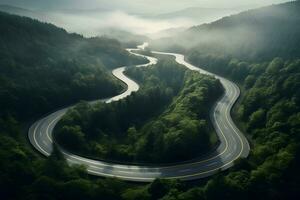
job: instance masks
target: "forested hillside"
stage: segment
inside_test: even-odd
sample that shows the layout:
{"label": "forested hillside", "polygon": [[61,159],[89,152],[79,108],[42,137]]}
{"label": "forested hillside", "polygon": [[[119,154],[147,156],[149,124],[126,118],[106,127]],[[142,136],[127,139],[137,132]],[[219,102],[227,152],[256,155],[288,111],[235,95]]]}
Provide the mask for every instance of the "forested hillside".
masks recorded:
{"label": "forested hillside", "polygon": [[[184,192],[179,189],[165,191],[163,199],[295,199],[299,198],[300,176],[298,171],[299,167],[300,145],[299,135],[300,131],[300,60],[299,44],[300,40],[300,1],[288,3],[245,12],[234,16],[227,17],[213,23],[192,28],[188,33],[190,44],[181,43],[181,47],[177,46],[177,50],[186,53],[189,61],[196,65],[229,78],[238,83],[242,89],[242,97],[234,112],[235,117],[250,140],[252,148],[248,159],[238,161],[235,167],[228,172],[218,175],[199,187],[195,187]],[[165,46],[168,50],[171,46]]]}
{"label": "forested hillside", "polygon": [[109,104],[103,103],[93,106],[83,103],[79,104],[66,115],[59,124],[57,128],[56,137],[59,144],[66,149],[70,151],[78,154],[100,159],[111,160],[118,162],[140,162],[161,163],[185,161],[207,153],[216,144],[217,140],[209,120],[209,112],[213,104],[222,93],[222,87],[219,82],[211,77],[207,77],[195,72],[187,72],[186,69],[174,62],[164,61],[154,66],[145,68],[132,68],[125,72],[138,81],[141,85],[141,89],[127,98],[120,101]]}
{"label": "forested hillside", "polygon": [[270,6],[258,9],[246,11],[239,14],[226,17],[212,23],[196,26],[173,38],[166,38],[159,41],[154,46],[166,49],[170,49],[179,51],[183,51],[187,54],[194,52],[208,56],[223,57],[232,57],[249,61],[269,61],[278,56],[286,59],[300,57],[300,41],[299,37],[300,33],[300,1],[293,1],[288,3]]}
{"label": "forested hillside", "polygon": [[125,64],[130,64],[134,62],[139,63],[144,61],[130,55],[126,50],[122,49],[118,41],[102,38],[93,38],[87,39],[75,34],[69,34],[64,30],[49,24],[42,23],[38,21],[23,17],[0,13],[0,93],[1,115],[15,115],[21,118],[26,118],[43,114],[66,104],[74,103],[80,99],[88,99],[109,96],[121,91],[122,87],[109,73],[112,68],[119,67]]}
{"label": "forested hillside", "polygon": [[[40,156],[29,147],[25,136],[24,123],[59,106],[75,102],[79,99],[101,97],[118,93],[123,88],[109,74],[109,70],[120,65],[143,62],[129,55],[117,41],[100,38],[87,39],[75,34],[69,34],[53,25],[2,13],[0,15],[0,192],[2,199],[72,199],[143,200],[209,200],[230,199],[261,200],[274,199],[283,200],[300,198],[300,135],[300,39],[299,20],[300,0],[249,11],[222,19],[213,23],[194,27],[176,38],[162,40],[153,46],[184,53],[189,61],[195,65],[224,76],[239,84],[241,91],[241,96],[232,113],[236,123],[249,140],[251,147],[249,158],[237,160],[234,167],[206,179],[190,182],[182,182],[178,180],[156,180],[148,185],[131,184],[113,179],[88,176],[83,166],[69,166],[55,146],[53,154],[47,159]],[[105,158],[111,158],[135,161],[176,161],[176,158],[185,159],[196,149],[200,153],[204,145],[197,146],[199,140],[208,144],[211,130],[207,125],[207,114],[210,107],[216,98],[220,91],[219,82],[212,78],[193,73],[187,73],[170,63],[159,63],[159,67],[132,69],[127,73],[141,84],[141,91],[124,100],[110,105],[100,104],[94,107],[82,102],[68,113],[61,125],[57,139],[63,141],[66,148],[77,148],[78,152]],[[175,153],[181,148],[185,154]],[[203,135],[195,134],[199,129]],[[123,115],[130,116],[124,120]]]}
{"label": "forested hillside", "polygon": [[[300,60],[283,61],[282,59],[276,58],[268,63],[256,64],[252,66],[247,74],[247,79],[241,83],[244,89],[242,101],[238,106],[237,117],[239,121],[245,123],[245,131],[250,139],[252,146],[249,158],[237,161],[235,167],[226,172],[218,174],[206,183],[189,188],[184,188],[183,185],[171,186],[165,182],[157,181],[158,188],[162,188],[160,196],[163,200],[176,199],[213,199],[279,199],[298,199],[300,196],[299,192],[300,182],[299,166],[300,160],[300,89]],[[132,191],[127,195],[137,196],[141,199],[150,199],[151,194],[139,189]]]}
{"label": "forested hillside", "polygon": [[[166,40],[162,47],[169,50],[183,52],[187,55],[187,59],[195,65],[224,76],[238,83],[242,90],[242,96],[233,113],[237,122],[250,139],[251,151],[248,159],[239,160],[234,168],[222,174],[217,175],[206,183],[196,187],[190,188],[184,192],[180,187],[172,187],[165,190],[161,195],[162,199],[299,199],[300,176],[299,171],[300,142],[299,138],[300,128],[300,53],[299,49],[300,43],[300,0],[287,3],[244,12],[240,14],[224,18],[212,23],[191,28],[186,34],[172,40]],[[142,196],[146,196],[142,190],[129,193],[132,195],[137,193]],[[161,187],[166,183],[156,182]]]}
{"label": "forested hillside", "polygon": [[[81,99],[89,99],[105,97],[116,94],[122,90],[122,85],[111,76],[111,69],[127,64],[146,62],[138,58],[133,57],[116,41],[103,38],[92,38],[88,39],[76,34],[69,34],[65,31],[52,25],[39,22],[28,18],[0,13],[0,161],[0,189],[1,199],[38,199],[45,198],[49,192],[48,198],[56,193],[63,199],[75,197],[81,199],[85,194],[77,195],[73,193],[77,191],[83,192],[85,189],[78,189],[84,184],[89,182],[99,186],[99,192],[104,199],[115,199],[119,196],[116,191],[110,193],[110,189],[115,183],[117,188],[123,187],[121,183],[111,180],[107,182],[103,180],[93,182],[87,177],[83,168],[70,168],[59,153],[55,154],[47,160],[37,155],[29,145],[27,140],[28,122],[39,117],[44,114],[67,104],[75,103]],[[59,188],[70,192],[65,196]]]}

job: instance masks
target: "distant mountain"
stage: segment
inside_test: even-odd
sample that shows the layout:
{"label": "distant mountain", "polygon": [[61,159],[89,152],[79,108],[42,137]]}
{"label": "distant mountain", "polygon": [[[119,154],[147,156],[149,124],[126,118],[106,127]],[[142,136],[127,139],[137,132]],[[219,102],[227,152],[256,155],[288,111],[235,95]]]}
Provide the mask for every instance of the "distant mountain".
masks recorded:
{"label": "distant mountain", "polygon": [[244,59],[269,59],[277,56],[289,58],[292,57],[300,57],[300,52],[299,48],[300,44],[300,1],[295,1],[287,3],[280,4],[247,11],[239,14],[226,17],[212,23],[193,27],[188,30],[184,33],[180,34],[175,37],[161,40],[157,43],[161,47],[167,48],[171,46],[180,46],[186,49],[196,49],[199,51],[207,53],[215,53],[219,55],[228,55]]}
{"label": "distant mountain", "polygon": [[113,9],[107,8],[96,8],[92,9],[58,9],[53,11],[55,12],[67,14],[73,15],[77,15],[92,16],[97,15],[97,16],[101,13],[105,13],[114,11]]}
{"label": "distant mountain", "polygon": [[193,7],[189,7],[191,8],[186,8],[182,10],[177,11],[168,13],[160,14],[154,17],[157,18],[162,19],[183,17],[186,18],[191,18],[197,20],[210,20],[213,18],[217,18],[226,16],[231,14],[236,13],[239,11],[241,11],[241,9],[235,8],[237,9],[215,8],[209,8]]}
{"label": "distant mountain", "polygon": [[116,39],[123,41],[130,41],[134,40],[145,41],[150,39],[145,36],[139,35],[138,34],[134,34],[124,30],[112,28],[108,29],[106,29],[102,31],[103,36],[111,38]]}
{"label": "distant mountain", "polygon": [[32,18],[41,20],[42,21],[47,21],[47,16],[44,14],[40,12],[22,8],[8,5],[0,5],[0,11],[4,12],[21,16],[24,16]]}
{"label": "distant mountain", "polygon": [[130,46],[131,47],[136,47],[137,45],[150,40],[148,37],[141,35],[136,34],[123,30],[115,28],[108,28],[110,29],[99,30],[99,31],[103,37],[115,39],[121,41],[126,47]]}
{"label": "distant mountain", "polygon": [[33,12],[29,10],[13,6],[7,5],[0,5],[0,10],[5,12],[17,14],[17,13],[22,14],[32,14]]}
{"label": "distant mountain", "polygon": [[155,39],[163,38],[168,37],[172,37],[184,32],[185,31],[188,29],[184,27],[180,27],[178,28],[172,28],[163,30],[155,33],[149,34],[148,35],[150,38]]}
{"label": "distant mountain", "polygon": [[216,20],[228,15],[235,14],[243,10],[242,8],[235,8],[231,9],[221,8],[209,8],[193,7],[189,7],[191,8],[187,8],[180,10],[176,11],[152,16],[148,16],[149,18],[156,19],[164,20],[177,19],[183,19],[188,20],[196,24],[208,23]]}
{"label": "distant mountain", "polygon": [[[12,6],[8,5],[0,5],[0,11],[21,16],[25,16],[45,22],[52,23],[58,26],[65,28],[67,31],[79,33],[89,37],[92,36],[104,36],[108,38],[116,39],[120,41],[127,46],[131,44],[143,43],[145,41],[149,41],[148,37],[136,34],[116,28],[110,28],[106,27],[102,28],[97,26],[96,20],[101,18],[113,10],[102,8],[98,8],[86,10],[82,9],[69,10],[65,9],[59,10],[43,10],[35,11]],[[90,27],[88,23],[88,22],[90,22]]]}
{"label": "distant mountain", "polygon": [[29,18],[0,12],[0,103],[1,107],[0,122],[2,113],[16,113],[20,117],[27,117],[39,113],[48,112],[58,106],[74,103],[82,99],[94,99],[99,97],[110,96],[121,91],[121,87],[111,75],[111,69],[119,66],[143,63],[143,59],[130,55],[121,45],[117,40],[103,38],[85,38],[80,35],[67,33],[64,29],[60,28],[48,23],[42,23],[37,20],[33,20]]}

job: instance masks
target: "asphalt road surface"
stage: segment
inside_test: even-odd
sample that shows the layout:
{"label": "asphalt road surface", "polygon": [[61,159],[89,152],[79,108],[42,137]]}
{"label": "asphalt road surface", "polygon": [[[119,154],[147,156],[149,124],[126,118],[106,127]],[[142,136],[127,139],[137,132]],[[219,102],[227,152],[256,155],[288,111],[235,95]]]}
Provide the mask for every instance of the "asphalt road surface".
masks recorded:
{"label": "asphalt road surface", "polygon": [[[216,150],[201,158],[188,162],[165,166],[150,166],[126,165],[93,160],[70,153],[64,150],[61,150],[70,165],[77,164],[85,165],[89,174],[106,177],[114,177],[125,180],[139,182],[150,182],[157,178],[192,180],[207,177],[220,171],[230,168],[238,158],[248,156],[250,149],[247,139],[235,125],[231,117],[231,110],[234,104],[240,95],[240,91],[237,85],[230,81],[224,78],[208,72],[186,62],[183,55],[179,54],[162,52],[152,52],[156,54],[163,54],[173,56],[177,62],[185,66],[189,69],[205,74],[213,76],[220,80],[225,90],[225,94],[215,105],[211,112],[211,119],[214,127],[219,138],[220,143]],[[52,145],[53,141],[52,136],[55,125],[72,106],[57,111],[35,122],[30,128],[28,134],[31,144],[41,153],[46,156],[50,155],[52,151]],[[127,84],[127,90],[121,94],[111,98],[98,100],[91,102],[92,103],[102,101],[108,103],[119,100],[126,97],[139,89],[139,85],[123,74],[127,67],[121,67],[116,69],[112,72],[115,77]],[[126,49],[131,53],[135,55],[147,58],[149,62],[143,65],[138,65],[135,67],[146,67],[157,63],[157,59],[152,57],[140,55],[132,51],[145,48],[146,43],[135,49]]]}

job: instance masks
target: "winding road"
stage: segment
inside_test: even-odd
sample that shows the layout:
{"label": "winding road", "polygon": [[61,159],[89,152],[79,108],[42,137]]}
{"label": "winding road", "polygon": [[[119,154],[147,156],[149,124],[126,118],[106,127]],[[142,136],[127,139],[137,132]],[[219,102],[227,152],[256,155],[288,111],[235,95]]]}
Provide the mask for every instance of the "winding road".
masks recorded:
{"label": "winding road", "polygon": [[[79,156],[61,149],[69,164],[78,164],[85,165],[89,174],[106,177],[114,177],[125,180],[139,182],[150,182],[157,178],[192,180],[207,177],[216,173],[221,170],[225,170],[233,166],[235,160],[241,157],[247,157],[249,153],[250,149],[248,141],[234,123],[231,117],[231,111],[234,104],[240,95],[240,91],[237,85],[226,79],[201,69],[185,61],[184,55],[172,53],[159,52],[153,51],[154,54],[160,54],[173,56],[178,63],[184,65],[189,69],[204,74],[210,75],[220,80],[225,89],[225,93],[221,99],[215,105],[211,112],[211,119],[214,127],[219,138],[220,144],[216,150],[202,158],[180,164],[165,166],[142,166],[118,164],[94,160]],[[72,106],[57,111],[37,121],[29,128],[28,136],[31,143],[39,152],[46,156],[50,155],[52,151],[53,136],[53,129],[57,123]],[[112,73],[115,77],[127,84],[127,90],[121,94],[111,98],[94,101],[90,103],[102,101],[108,103],[122,99],[139,89],[139,85],[122,73],[126,70],[126,66],[115,69]],[[146,58],[150,61],[146,64],[135,66],[137,67],[146,67],[157,63],[157,59],[152,57],[141,55],[133,52],[133,51],[146,48],[147,44],[139,45],[137,49],[126,49],[132,54]]]}

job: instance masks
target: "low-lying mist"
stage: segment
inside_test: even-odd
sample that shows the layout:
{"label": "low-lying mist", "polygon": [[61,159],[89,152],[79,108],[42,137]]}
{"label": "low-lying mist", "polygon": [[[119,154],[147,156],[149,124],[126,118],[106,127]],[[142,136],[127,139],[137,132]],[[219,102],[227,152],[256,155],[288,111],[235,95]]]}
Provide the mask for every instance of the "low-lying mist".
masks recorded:
{"label": "low-lying mist", "polygon": [[300,33],[300,15],[299,11],[300,7],[300,1],[295,1],[287,3],[275,5],[247,11],[242,13],[221,19],[212,23],[193,27],[183,33],[173,37],[165,38],[151,42],[151,47],[155,49],[185,52],[190,51],[194,51],[199,54],[206,55],[231,56],[246,60],[256,59],[267,60],[277,56],[289,58],[297,57],[300,43],[299,37]]}
{"label": "low-lying mist", "polygon": [[158,13],[141,13],[140,11],[134,12],[113,8],[107,9],[98,8],[94,9],[56,9],[48,10],[44,9],[38,10],[33,10],[10,6],[0,5],[0,10],[15,14],[31,17],[47,22],[52,23],[60,27],[64,28],[69,32],[73,32],[81,34],[87,37],[100,36],[104,35],[121,40],[128,40],[139,35],[145,36],[152,39],[157,39],[163,37],[170,37],[179,32],[183,31],[192,26],[201,24],[211,22],[224,16],[237,12],[237,9],[217,9],[194,7],[190,8],[186,8],[177,11]]}
{"label": "low-lying mist", "polygon": [[187,27],[194,25],[194,21],[182,18],[166,19],[162,20],[158,19],[152,19],[140,17],[136,15],[132,15],[122,11],[110,11],[108,12],[102,12],[81,14],[71,13],[57,12],[53,12],[47,13],[51,22],[59,26],[66,28],[70,32],[76,32],[84,35],[88,37],[100,35],[104,33],[110,29],[117,29],[141,35],[149,35],[168,29],[172,28]]}

